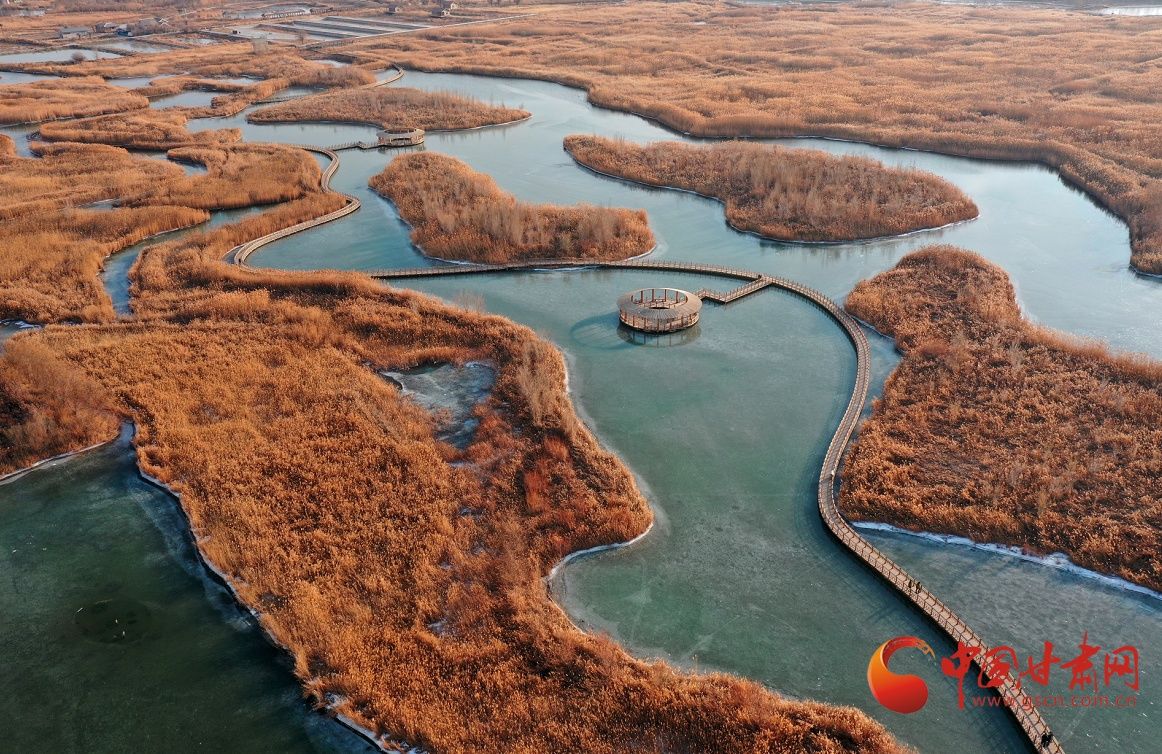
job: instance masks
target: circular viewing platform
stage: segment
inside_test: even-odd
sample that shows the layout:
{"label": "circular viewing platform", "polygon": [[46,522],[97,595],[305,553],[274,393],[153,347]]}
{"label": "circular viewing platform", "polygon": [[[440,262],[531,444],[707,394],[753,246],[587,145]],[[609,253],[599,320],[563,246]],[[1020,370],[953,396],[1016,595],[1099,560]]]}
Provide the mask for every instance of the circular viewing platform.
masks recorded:
{"label": "circular viewing platform", "polygon": [[396,147],[415,146],[423,143],[425,134],[424,130],[418,129],[386,129],[377,131],[378,146]]}
{"label": "circular viewing platform", "polygon": [[667,288],[646,288],[627,293],[619,298],[618,303],[620,321],[628,327],[647,333],[668,333],[686,329],[698,323],[702,301],[698,296],[682,290]]}

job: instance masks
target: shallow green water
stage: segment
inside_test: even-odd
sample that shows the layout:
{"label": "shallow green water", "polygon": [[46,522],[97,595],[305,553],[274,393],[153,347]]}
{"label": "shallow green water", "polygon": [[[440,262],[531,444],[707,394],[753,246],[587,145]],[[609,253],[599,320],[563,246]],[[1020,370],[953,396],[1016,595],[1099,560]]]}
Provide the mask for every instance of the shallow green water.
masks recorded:
{"label": "shallow green water", "polygon": [[[638,285],[722,286],[722,282],[664,273],[578,271],[432,280],[408,284],[450,299],[465,290],[483,295],[488,309],[536,328],[566,351],[575,401],[606,444],[626,459],[657,508],[658,522],[650,535],[632,548],[580,560],[563,569],[553,587],[575,620],[590,629],[607,631],[637,654],[746,675],[790,695],[859,706],[922,751],[1015,751],[1023,745],[1004,712],[957,710],[951,682],[923,657],[899,656],[892,668],[920,673],[933,689],[928,707],[913,716],[898,716],[872,701],[864,679],[867,658],[882,640],[905,633],[927,638],[941,655],[951,650],[928,624],[832,541],[819,522],[813,488],[821,458],[852,386],[853,355],[839,330],[812,306],[774,289],[726,307],[706,306],[698,329],[666,348],[631,343],[616,329],[615,296]],[[577,169],[560,145],[569,133],[598,133],[645,141],[676,137],[636,117],[593,109],[579,92],[538,82],[408,73],[405,85],[462,92],[531,110],[535,117],[522,125],[457,134],[428,134],[427,147],[459,156],[525,200],[645,207],[659,241],[658,258],[723,263],[792,277],[840,299],[858,281],[894,264],[901,255],[928,242],[953,242],[983,253],[1010,271],[1027,315],[1048,325],[1162,357],[1162,331],[1146,314],[1162,307],[1162,284],[1130,273],[1126,227],[1049,172],[1035,166],[988,163],[836,142],[796,141],[794,145],[870,155],[894,165],[917,165],[956,182],[978,202],[983,216],[969,224],[892,241],[819,247],[766,242],[727,229],[718,204],[678,192],[639,188]],[[1100,645],[1137,644],[1143,651],[1143,688],[1135,710],[1046,709],[1044,714],[1070,752],[1154,752],[1160,693],[1151,684],[1152,651],[1162,645],[1161,602],[1057,569],[995,553],[873,532],[871,537],[956,609],[987,638],[1032,654],[1048,638],[1069,659],[1084,630]],[[385,166],[395,153],[346,151],[334,187],[363,199],[357,214],[267,247],[251,257],[252,264],[276,267],[369,269],[422,264],[393,208],[366,189],[367,179]],[[195,128],[241,127],[249,140],[328,145],[371,137],[371,127],[319,125],[254,126],[240,117],[200,121]],[[874,369],[881,380],[896,362],[890,341],[873,336]]]}
{"label": "shallow green water", "polygon": [[0,641],[5,665],[0,677],[0,752],[299,752],[303,754],[373,751],[361,738],[306,707],[284,658],[263,639],[251,617],[239,609],[222,587],[207,579],[174,498],[138,478],[127,432],[117,443],[35,471],[0,486]]}
{"label": "shallow green water", "polygon": [[[574,272],[407,283],[450,299],[465,290],[484,294],[489,309],[537,328],[567,351],[576,401],[605,441],[629,463],[659,509],[659,525],[635,548],[582,560],[564,569],[555,587],[573,617],[589,628],[608,631],[638,654],[745,674],[788,694],[860,706],[923,751],[1012,750],[1022,745],[1005,715],[957,710],[949,681],[923,659],[908,658],[936,690],[927,709],[906,718],[883,710],[871,699],[863,678],[868,657],[879,641],[912,632],[947,650],[930,627],[849,558],[824,532],[814,504],[814,476],[851,384],[851,354],[841,334],[808,305],[773,290],[724,309],[709,306],[694,340],[676,348],[633,347],[617,334],[613,312],[616,295],[641,284],[698,287],[701,282],[670,274]],[[1140,314],[1162,307],[1162,286],[1128,271],[1128,235],[1123,225],[1042,167],[967,160],[839,142],[796,140],[789,144],[872,156],[894,165],[917,165],[956,182],[976,200],[983,214],[975,222],[891,241],[827,246],[770,243],[727,229],[718,204],[682,193],[641,188],[590,174],[576,167],[559,146],[568,133],[600,133],[644,141],[676,137],[639,118],[590,108],[579,92],[544,83],[408,73],[406,85],[461,92],[533,111],[527,124],[458,134],[428,134],[427,147],[459,156],[524,200],[645,207],[659,241],[656,257],[726,263],[798,279],[837,297],[918,246],[943,241],[972,248],[1001,263],[1013,277],[1027,315],[1052,326],[1162,356],[1162,333]],[[1087,630],[1099,642],[1160,646],[1159,603],[1060,570],[998,554],[875,533],[868,536],[901,560],[985,634],[1032,654],[1047,638],[1069,652]],[[390,153],[346,152],[333,185],[364,200],[361,213],[261,250],[252,264],[292,268],[336,267],[366,269],[422,264],[391,206],[366,189],[366,181],[393,157]],[[1150,751],[1158,694],[1145,687],[1136,710],[1044,711],[1071,751]],[[242,127],[248,138],[325,145],[368,138],[371,128],[329,125],[252,126],[242,116],[201,125]],[[873,337],[876,374],[881,380],[896,362],[890,341]]]}

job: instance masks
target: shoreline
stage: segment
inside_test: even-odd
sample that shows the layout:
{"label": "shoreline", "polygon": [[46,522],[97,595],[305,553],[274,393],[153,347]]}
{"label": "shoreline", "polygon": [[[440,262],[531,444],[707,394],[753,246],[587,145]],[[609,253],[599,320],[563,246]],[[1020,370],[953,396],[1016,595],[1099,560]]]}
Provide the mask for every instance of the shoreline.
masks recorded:
{"label": "shoreline", "polygon": [[[247,123],[260,126],[273,126],[301,124],[363,126],[378,129],[385,129],[396,128],[399,126],[388,126],[377,122],[354,120],[315,119],[269,120],[256,120],[251,117],[255,113],[250,113],[246,118]],[[510,126],[519,124],[529,120],[534,116],[530,113],[524,117],[507,121],[460,128],[421,129],[425,134],[429,133],[440,134],[472,131]],[[287,102],[315,95],[301,95],[281,101]],[[237,116],[212,116],[206,119],[233,117]]]}
{"label": "shoreline", "polygon": [[[1069,178],[1047,157],[1023,158],[973,154],[971,150],[957,151],[875,141],[871,138],[856,138],[831,135],[819,132],[793,132],[780,136],[761,136],[746,134],[727,136],[706,136],[679,128],[658,117],[627,108],[621,108],[593,100],[590,84],[580,84],[547,74],[539,75],[533,71],[527,71],[524,76],[501,72],[488,72],[468,66],[424,67],[398,64],[401,69],[433,74],[446,74],[532,81],[554,84],[584,93],[586,102],[595,108],[634,116],[655,124],[672,133],[707,142],[722,142],[731,140],[768,141],[783,139],[814,139],[864,145],[889,150],[919,152],[949,157],[1000,163],[1033,165],[1053,172],[1063,183],[1087,196],[1095,205],[1117,219],[1129,230],[1129,220],[1112,208],[1108,199],[1079,181]],[[1133,271],[1162,278],[1162,272],[1152,273],[1137,267],[1134,263],[1134,236],[1130,230],[1131,255],[1126,266]]]}
{"label": "shoreline", "polygon": [[30,465],[0,475],[0,485],[14,481],[27,474],[55,463],[55,462],[67,460],[75,456],[86,453],[116,442],[120,436],[120,432],[112,438],[95,443],[85,447],[55,455],[35,462]]}
{"label": "shoreline", "polygon": [[979,542],[960,535],[906,529],[890,524],[872,521],[851,521],[852,526],[860,529],[916,538],[941,544],[978,550],[1014,558],[1101,583],[1106,586],[1123,591],[1139,594],[1162,601],[1162,593],[1122,578],[1083,567],[1075,563],[1063,552],[1056,552],[1045,555],[1033,554],[1018,546],[998,543]]}
{"label": "shoreline", "polygon": [[[572,158],[575,164],[585,170],[597,175],[648,189],[663,191],[674,191],[695,196],[718,203],[722,206],[724,223],[732,230],[738,233],[755,237],[765,241],[779,244],[817,246],[823,247],[834,246],[866,245],[899,239],[924,233],[934,232],[974,221],[981,217],[980,210],[972,217],[953,221],[937,226],[931,226],[906,231],[896,234],[846,239],[818,240],[801,240],[781,238],[737,226],[726,216],[727,202],[719,197],[702,193],[695,190],[663,184],[654,184],[605,172],[584,163],[571,153],[568,149],[562,148]],[[797,147],[788,147],[792,149],[808,149]]]}
{"label": "shoreline", "polygon": [[[136,422],[129,421],[125,423],[132,430],[127,449],[132,450],[135,460],[134,466],[141,479],[164,492],[170,497],[183,520],[185,532],[190,536],[196,559],[205,571],[205,575],[224,589],[234,604],[253,618],[255,627],[259,633],[270,645],[290,658],[294,658],[294,652],[274,636],[262,622],[262,613],[249,605],[241,598],[230,578],[203,553],[200,543],[202,539],[195,530],[182,503],[181,495],[169,487],[166,483],[151,475],[142,468],[136,439],[138,435]],[[324,700],[324,704],[318,710],[306,705],[304,712],[322,714],[362,737],[377,749],[390,754],[394,751],[386,747],[396,744],[408,745],[398,740],[384,741],[369,729],[357,723],[349,717],[335,711],[333,704]],[[291,670],[290,675],[298,689],[303,690],[303,682]],[[406,750],[418,754],[427,754],[418,747],[410,747]],[[120,431],[117,437],[112,442],[122,437]]]}
{"label": "shoreline", "polygon": [[[409,244],[423,260],[436,261],[449,265],[490,268],[516,264],[529,266],[541,262],[552,262],[565,261],[547,257],[540,257],[529,259],[516,259],[498,263],[472,260],[461,260],[441,257],[430,254],[419,244],[411,238],[416,227],[404,217],[397,203],[391,198],[379,192],[369,183],[367,187],[376,197],[388,204],[396,218],[408,233]],[[575,258],[566,261],[576,261],[577,269],[610,262],[618,263],[642,259],[651,255],[660,247],[655,237],[654,244],[644,252],[627,257],[613,259]],[[564,205],[548,204],[554,208],[565,208],[579,205]],[[652,237],[653,231],[649,224],[649,219],[647,214],[646,225]],[[544,271],[551,271],[570,268],[548,267]],[[336,153],[334,164],[337,173],[339,159]],[[517,203],[528,204],[520,200],[516,199]],[[490,174],[480,173],[490,178]],[[539,271],[534,268],[529,271]]]}
{"label": "shoreline", "polygon": [[[624,542],[609,544],[611,545],[601,545],[583,550],[573,552],[568,554],[551,569],[548,578],[552,578],[562,567],[573,560],[577,559],[603,551],[619,549],[631,545],[645,537],[654,528],[654,520],[650,524],[645,531],[631,539]],[[181,509],[184,515],[185,511],[181,508],[180,501],[180,496],[172,492],[161,482],[148,476],[144,471],[141,471],[139,466],[139,472],[146,480],[151,482],[164,489],[176,498],[179,503],[179,509]],[[221,578],[225,579],[212,564],[206,563],[207,567]],[[786,242],[789,243],[818,243],[822,244],[835,243],[847,243],[845,242],[835,242],[821,241],[819,242]],[[569,394],[568,371],[566,368],[565,385],[566,394]],[[915,233],[926,232],[934,229],[923,229],[915,231],[911,231],[908,233]],[[253,614],[257,616],[258,614],[253,609],[247,608],[243,603],[243,607],[248,610]],[[228,587],[238,602],[237,595],[226,581]],[[579,260],[579,267],[586,267],[587,265],[583,260]],[[199,552],[199,559],[205,560],[201,555],[200,549],[195,546],[195,551]],[[575,412],[577,409],[577,405],[570,396],[570,402],[573,403]],[[667,187],[662,187],[652,186],[652,184],[640,184],[643,185],[661,189]],[[760,235],[751,231],[740,231],[738,232],[749,233],[753,235]],[[55,460],[55,459],[47,459],[43,463],[47,463],[48,461]],[[463,262],[463,264],[475,264],[477,263]],[[687,191],[683,189],[673,189],[671,190]],[[717,200],[718,201],[716,197],[704,197]],[[894,238],[895,236],[884,237],[887,238]],[[859,526],[859,524],[852,523],[855,526]],[[620,455],[617,460],[621,461]],[[966,220],[957,222],[968,222]],[[436,257],[430,257],[434,259],[439,259]],[[698,193],[692,191],[688,193]],[[610,177],[619,178],[616,176],[612,176]],[[623,181],[628,179],[619,179]],[[778,239],[770,239],[773,240],[778,241]],[[278,239],[270,239],[274,241]],[[868,239],[869,241],[876,239]],[[99,446],[91,446],[95,448]],[[651,503],[651,511],[653,507]],[[191,528],[191,530],[191,536],[193,533]],[[242,604],[240,600],[238,604]],[[84,452],[82,451],[74,451],[77,452]],[[35,466],[28,469],[35,468]],[[187,525],[189,523],[187,518]],[[904,530],[905,533],[909,533]],[[704,195],[698,194],[700,196]],[[729,220],[727,224],[729,225]],[[646,252],[647,254],[651,252]]]}

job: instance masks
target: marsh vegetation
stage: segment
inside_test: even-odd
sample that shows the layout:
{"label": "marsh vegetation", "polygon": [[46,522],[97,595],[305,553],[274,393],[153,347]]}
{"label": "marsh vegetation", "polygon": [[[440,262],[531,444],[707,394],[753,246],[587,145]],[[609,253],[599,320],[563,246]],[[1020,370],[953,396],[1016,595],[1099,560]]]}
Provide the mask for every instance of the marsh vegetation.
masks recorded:
{"label": "marsh vegetation", "polygon": [[450,93],[432,92],[403,87],[376,87],[334,91],[301,98],[259,109],[248,115],[248,120],[258,123],[291,122],[348,122],[365,123],[393,129],[453,130],[475,128],[520,120],[529,116],[528,111],[489,104]]}
{"label": "marsh vegetation", "polygon": [[904,528],[961,535],[980,541],[1012,544],[1038,554],[1063,552],[1079,564],[1162,592],[1162,503],[1157,484],[1162,471],[1162,364],[1139,357],[1112,354],[1101,344],[1078,340],[1024,321],[1006,273],[975,254],[949,247],[932,247],[906,256],[895,268],[857,286],[846,302],[848,310],[894,338],[906,356],[890,377],[846,464],[841,506],[853,518],[888,522]]}
{"label": "marsh vegetation", "polygon": [[[391,38],[393,61],[410,68],[547,79],[586,89],[593,104],[645,115],[681,132],[713,137],[815,135],[860,140],[987,158],[1036,161],[1049,165],[1125,219],[1130,226],[1134,265],[1145,271],[1162,272],[1162,113],[1156,68],[1157,36],[1162,20],[1094,16],[1053,10],[930,4],[893,7],[834,4],[789,5],[649,2],[572,8],[568,13]],[[359,50],[383,46],[382,42],[353,42],[342,49]]]}
{"label": "marsh vegetation", "polygon": [[940,226],[976,217],[978,211],[972,200],[942,178],[921,171],[890,168],[872,159],[852,156],[839,157],[818,151],[736,142],[706,146],[667,142],[639,146],[626,141],[592,136],[569,136],[564,148],[582,165],[602,173],[650,185],[678,188],[717,198],[724,203],[727,221],[734,227],[779,240],[838,241],[880,237]]}
{"label": "marsh vegetation", "polygon": [[428,152],[403,155],[370,180],[371,188],[395,204],[403,218],[412,226],[412,241],[427,253],[440,258],[491,263],[560,258],[604,260],[622,259],[646,253],[655,245],[644,211],[582,205],[571,207],[525,203],[502,191],[490,177],[476,172],[458,159]]}

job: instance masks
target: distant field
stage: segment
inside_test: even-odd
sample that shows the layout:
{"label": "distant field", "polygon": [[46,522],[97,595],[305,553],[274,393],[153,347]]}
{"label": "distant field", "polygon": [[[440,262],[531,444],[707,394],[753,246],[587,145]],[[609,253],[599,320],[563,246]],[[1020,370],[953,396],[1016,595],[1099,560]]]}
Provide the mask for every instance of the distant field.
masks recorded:
{"label": "distant field", "polygon": [[349,43],[342,49],[373,50],[407,67],[547,79],[585,88],[595,104],[650,116],[679,131],[714,137],[817,135],[869,141],[980,157],[1037,161],[1051,166],[1128,221],[1132,237],[1134,266],[1162,274],[1162,62],[1157,49],[1162,19],[1115,17],[1052,10],[922,4],[876,7],[855,5],[787,6],[641,2],[623,5],[576,6],[541,17]]}

